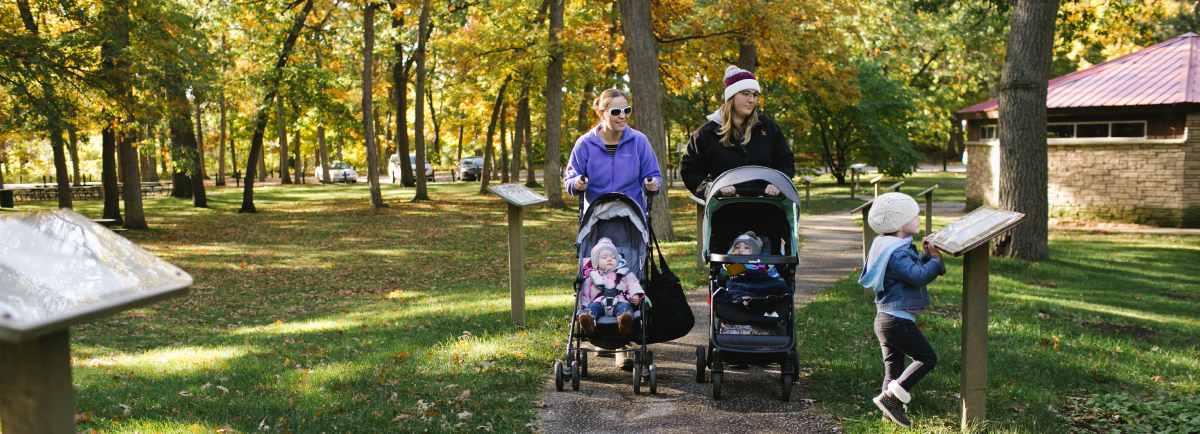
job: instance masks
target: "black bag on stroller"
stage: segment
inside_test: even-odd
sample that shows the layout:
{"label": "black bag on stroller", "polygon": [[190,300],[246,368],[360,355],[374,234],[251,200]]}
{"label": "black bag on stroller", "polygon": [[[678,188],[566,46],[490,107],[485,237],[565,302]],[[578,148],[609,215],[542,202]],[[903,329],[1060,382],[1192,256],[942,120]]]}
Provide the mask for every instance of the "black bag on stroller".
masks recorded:
{"label": "black bag on stroller", "polygon": [[[650,326],[647,330],[646,337],[647,343],[659,343],[677,339],[689,334],[695,323],[695,318],[689,305],[679,279],[669,268],[662,253],[657,239],[651,227],[650,234],[655,249],[651,250],[649,282],[643,287],[654,308],[648,312]],[[657,251],[659,264],[655,265],[653,255]]]}

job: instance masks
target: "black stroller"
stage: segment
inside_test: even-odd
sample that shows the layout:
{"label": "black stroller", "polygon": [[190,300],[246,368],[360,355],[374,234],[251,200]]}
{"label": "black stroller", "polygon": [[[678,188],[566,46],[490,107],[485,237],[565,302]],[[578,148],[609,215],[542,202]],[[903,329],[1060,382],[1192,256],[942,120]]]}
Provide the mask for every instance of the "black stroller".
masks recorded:
{"label": "black stroller", "polygon": [[[651,308],[649,297],[643,299],[633,312],[634,322],[629,334],[618,334],[616,317],[608,316],[598,317],[593,332],[586,335],[581,328],[578,319],[581,295],[586,277],[583,272],[584,259],[590,256],[591,250],[601,238],[609,238],[625,260],[628,275],[635,276],[644,285],[647,280],[646,271],[649,258],[649,223],[645,218],[640,205],[627,195],[620,193],[608,193],[597,198],[582,214],[576,240],[578,271],[574,282],[575,298],[569,337],[566,347],[566,366],[562,360],[554,363],[555,388],[562,392],[565,382],[569,380],[573,390],[578,391],[580,387],[580,378],[588,375],[588,353],[595,350],[581,347],[583,342],[587,342],[600,349],[615,352],[630,352],[634,353],[633,383],[634,393],[640,393],[642,384],[648,385],[650,394],[657,394],[657,381],[656,366],[653,362],[653,352],[646,349],[645,317]],[[632,349],[623,349],[631,343],[636,344]]]}
{"label": "black stroller", "polygon": [[[796,379],[798,360],[796,349],[794,305],[795,270],[798,263],[798,235],[796,231],[800,215],[799,197],[792,181],[781,172],[760,166],[747,166],[725,172],[710,184],[706,196],[706,217],[704,221],[705,256],[709,264],[710,294],[718,293],[722,267],[729,264],[773,265],[786,285],[786,293],[773,293],[768,296],[744,295],[735,303],[717,301],[718,296],[710,295],[710,310],[709,345],[696,348],[696,382],[704,382],[706,369],[710,367],[714,399],[721,399],[725,365],[731,364],[779,364],[781,373],[781,397],[784,402],[790,400],[792,385]],[[735,237],[752,230],[762,244],[761,255],[726,255]],[[718,190],[728,186],[737,186],[737,197],[721,197]],[[782,192],[773,197],[764,195],[766,185],[773,185]]]}

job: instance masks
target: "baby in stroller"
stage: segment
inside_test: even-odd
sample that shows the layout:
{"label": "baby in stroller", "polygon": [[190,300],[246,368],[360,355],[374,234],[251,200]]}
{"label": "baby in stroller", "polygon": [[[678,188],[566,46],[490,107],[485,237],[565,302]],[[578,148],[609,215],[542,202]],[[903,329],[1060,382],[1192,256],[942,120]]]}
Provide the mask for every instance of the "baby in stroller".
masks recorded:
{"label": "baby in stroller", "polygon": [[615,316],[617,320],[618,332],[622,334],[630,334],[634,320],[632,313],[634,307],[640,303],[645,294],[637,278],[630,273],[616,247],[609,238],[601,238],[591,251],[590,262],[584,262],[585,281],[584,292],[580,298],[581,303],[588,302],[582,309],[578,316],[580,326],[585,333],[593,333],[597,318],[604,316]]}
{"label": "baby in stroller", "polygon": [[[763,310],[762,317],[779,318],[778,311],[770,309],[776,305],[774,301],[759,303],[755,300],[768,300],[786,297],[793,291],[772,265],[761,265],[732,263],[724,265],[717,279],[717,289],[711,297],[715,302],[724,303],[739,304],[748,310]],[[735,238],[727,254],[734,255],[762,255],[762,241],[751,231],[742,234]]]}

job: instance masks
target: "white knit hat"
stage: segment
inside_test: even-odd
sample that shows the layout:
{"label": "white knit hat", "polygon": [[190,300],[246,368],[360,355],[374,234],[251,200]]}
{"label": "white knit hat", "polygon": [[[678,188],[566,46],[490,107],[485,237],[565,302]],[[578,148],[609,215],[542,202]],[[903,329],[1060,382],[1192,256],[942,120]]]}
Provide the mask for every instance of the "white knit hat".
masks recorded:
{"label": "white knit hat", "polygon": [[877,234],[890,234],[898,231],[919,215],[919,206],[913,198],[903,193],[892,192],[883,194],[875,198],[868,216],[868,224]]}
{"label": "white knit hat", "polygon": [[753,73],[732,65],[726,68],[724,75],[724,81],[725,85],[724,96],[725,101],[728,101],[733,95],[744,90],[751,89],[761,92],[761,89]]}

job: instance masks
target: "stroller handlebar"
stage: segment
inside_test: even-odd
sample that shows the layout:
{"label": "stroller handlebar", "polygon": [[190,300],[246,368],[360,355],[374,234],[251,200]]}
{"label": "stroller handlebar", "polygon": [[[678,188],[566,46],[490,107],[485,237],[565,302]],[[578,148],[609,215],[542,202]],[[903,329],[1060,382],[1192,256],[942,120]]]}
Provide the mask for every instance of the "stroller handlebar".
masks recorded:
{"label": "stroller handlebar", "polygon": [[798,264],[799,260],[797,256],[769,255],[739,255],[717,254],[710,254],[710,262],[715,263],[734,263],[760,265],[777,265]]}

